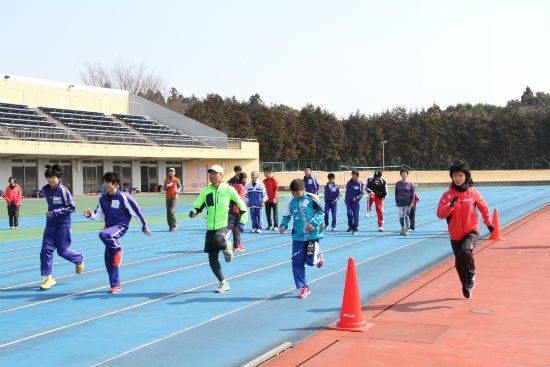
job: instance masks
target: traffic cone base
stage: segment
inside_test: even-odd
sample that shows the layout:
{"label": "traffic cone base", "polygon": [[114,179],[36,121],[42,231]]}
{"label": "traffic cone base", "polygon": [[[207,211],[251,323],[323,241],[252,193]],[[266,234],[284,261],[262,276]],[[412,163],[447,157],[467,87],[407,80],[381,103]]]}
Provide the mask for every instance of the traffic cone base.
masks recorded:
{"label": "traffic cone base", "polygon": [[505,238],[501,236],[500,229],[498,214],[496,207],[494,210],[492,223],[494,227],[494,231],[491,234],[489,238],[491,240],[505,240]]}
{"label": "traffic cone base", "polygon": [[367,324],[363,319],[362,314],[361,303],[354,260],[353,258],[349,258],[343,299],[340,320],[327,328],[332,330],[349,331],[359,332],[368,330],[374,324]]}

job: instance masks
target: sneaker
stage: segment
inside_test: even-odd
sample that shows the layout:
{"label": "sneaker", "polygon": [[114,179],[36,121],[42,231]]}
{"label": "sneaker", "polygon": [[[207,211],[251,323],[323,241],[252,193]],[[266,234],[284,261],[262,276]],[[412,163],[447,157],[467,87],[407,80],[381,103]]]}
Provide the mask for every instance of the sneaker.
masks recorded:
{"label": "sneaker", "polygon": [[320,255],[320,259],[317,263],[316,265],[319,269],[320,268],[323,266],[324,262],[323,250],[322,252],[321,250],[319,251]]}
{"label": "sneaker", "polygon": [[233,248],[233,252],[244,252],[246,251],[246,247],[245,247],[241,245],[238,246]]}
{"label": "sneaker", "polygon": [[81,274],[83,272],[84,268],[84,259],[83,259],[81,264],[75,264],[75,273],[77,274]]}
{"label": "sneaker", "polygon": [[400,234],[401,235],[403,236],[405,232],[405,230],[403,229],[401,229]]}
{"label": "sneaker", "polygon": [[119,285],[117,286],[115,286],[110,289],[109,292],[110,293],[114,294],[115,293],[119,293],[117,292],[121,291],[121,286]]}
{"label": "sneaker", "polygon": [[175,230],[177,228],[175,227],[170,227],[169,230],[170,232]]}
{"label": "sneaker", "polygon": [[348,232],[354,231],[350,228],[349,228],[345,231]]}
{"label": "sneaker", "polygon": [[275,231],[278,231],[278,227],[276,226],[275,225],[272,229]]}
{"label": "sneaker", "polygon": [[215,292],[218,293],[222,293],[229,290],[231,288],[226,280],[222,280],[224,281],[219,282],[219,286],[216,288]]}
{"label": "sneaker", "polygon": [[257,230],[255,228],[251,230],[251,233],[256,233]]}
{"label": "sneaker", "polygon": [[471,290],[467,288],[467,287],[463,285],[462,290],[464,297],[467,299],[471,298]]}
{"label": "sneaker", "polygon": [[122,258],[122,248],[120,251],[113,256],[113,266],[119,266],[121,264]]}
{"label": "sneaker", "polygon": [[230,243],[226,245],[226,250],[223,251],[225,261],[228,262],[230,262],[231,261],[233,257],[233,253],[231,244]]}
{"label": "sneaker", "polygon": [[409,228],[409,231],[414,231],[415,229],[416,228],[413,227]]}
{"label": "sneaker", "polygon": [[14,230],[16,228],[14,227],[10,227],[11,230]]}
{"label": "sneaker", "polygon": [[475,288],[475,274],[470,280],[466,286],[467,288],[471,290]]}
{"label": "sneaker", "polygon": [[18,230],[18,226],[15,226],[14,229],[17,230]]}
{"label": "sneaker", "polygon": [[379,231],[382,232],[383,231],[383,227],[379,227]]}
{"label": "sneaker", "polygon": [[354,230],[352,233],[352,235],[357,235],[358,233],[358,231]]}
{"label": "sneaker", "polygon": [[403,234],[405,236],[409,236],[409,231],[404,231]]}
{"label": "sneaker", "polygon": [[335,232],[335,228],[333,226],[331,230],[333,232]]}
{"label": "sneaker", "polygon": [[270,231],[274,229],[270,226],[265,229],[268,231]]}
{"label": "sneaker", "polygon": [[370,216],[370,212],[367,212],[365,217],[369,218]]}
{"label": "sneaker", "polygon": [[256,233],[262,233],[262,229],[258,229],[257,228]]}
{"label": "sneaker", "polygon": [[305,286],[300,289],[300,295],[299,293],[298,298],[307,298],[307,297],[311,292],[308,286]]}
{"label": "sneaker", "polygon": [[46,278],[43,283],[40,287],[41,290],[47,290],[52,286],[56,284],[56,282],[54,278],[53,277],[51,278]]}

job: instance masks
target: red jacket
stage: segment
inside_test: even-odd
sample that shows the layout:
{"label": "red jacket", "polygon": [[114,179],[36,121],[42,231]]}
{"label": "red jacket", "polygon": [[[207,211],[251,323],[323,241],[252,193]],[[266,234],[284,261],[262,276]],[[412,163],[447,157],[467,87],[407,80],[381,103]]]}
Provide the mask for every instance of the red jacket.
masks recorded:
{"label": "red jacket", "polygon": [[13,189],[9,186],[7,186],[5,192],[4,197],[5,201],[6,199],[7,205],[9,205],[11,201],[15,201],[17,206],[20,206],[21,202],[21,188],[18,184]]}
{"label": "red jacket", "polygon": [[263,182],[268,196],[268,200],[266,202],[270,203],[274,203],[274,198],[276,202],[278,202],[278,183],[276,179],[272,176],[271,177],[264,179]]}
{"label": "red jacket", "polygon": [[[245,197],[245,187],[241,184],[236,183],[231,186],[235,189],[243,201],[244,201]],[[235,204],[233,208],[233,212],[235,213],[239,213],[240,211],[237,205]]]}
{"label": "red jacket", "polygon": [[[482,196],[476,189],[470,188],[463,192],[457,191],[451,187],[448,191],[444,193],[439,203],[437,211],[437,216],[442,219],[447,218],[452,214],[451,218],[448,221],[448,228],[451,240],[461,240],[469,233],[475,230],[479,232],[479,219],[476,208],[477,207],[481,213],[485,225],[491,225],[491,220],[488,206]],[[449,204],[456,195],[459,198],[453,207],[449,207]]]}

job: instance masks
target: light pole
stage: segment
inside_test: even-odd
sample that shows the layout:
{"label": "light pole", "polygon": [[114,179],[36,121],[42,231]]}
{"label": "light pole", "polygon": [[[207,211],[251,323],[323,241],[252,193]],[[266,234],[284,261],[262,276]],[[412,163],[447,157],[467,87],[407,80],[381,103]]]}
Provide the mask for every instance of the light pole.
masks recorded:
{"label": "light pole", "polygon": [[385,140],[381,142],[382,146],[382,171],[386,170],[385,169],[385,149],[384,151],[385,144],[388,142]]}

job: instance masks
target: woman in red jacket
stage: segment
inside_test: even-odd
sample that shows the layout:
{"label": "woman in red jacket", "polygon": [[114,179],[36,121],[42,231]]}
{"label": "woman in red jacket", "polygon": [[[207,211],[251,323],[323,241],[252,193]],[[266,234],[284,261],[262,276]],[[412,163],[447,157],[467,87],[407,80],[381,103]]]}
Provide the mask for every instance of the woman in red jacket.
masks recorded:
{"label": "woman in red jacket", "polygon": [[21,190],[20,186],[16,184],[16,177],[9,177],[9,184],[6,188],[4,198],[6,200],[9,219],[10,229],[18,229],[18,225],[19,209],[21,202]]}
{"label": "woman in red jacket", "polygon": [[491,223],[488,206],[479,192],[471,187],[473,183],[470,172],[464,162],[457,160],[450,166],[450,176],[452,180],[450,189],[444,193],[438,205],[437,214],[439,218],[447,220],[451,243],[455,259],[455,266],[462,284],[462,291],[465,298],[471,298],[471,291],[475,286],[475,267],[473,253],[479,234],[479,219],[476,208],[480,211],[486,226],[491,232],[495,229]]}

